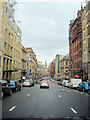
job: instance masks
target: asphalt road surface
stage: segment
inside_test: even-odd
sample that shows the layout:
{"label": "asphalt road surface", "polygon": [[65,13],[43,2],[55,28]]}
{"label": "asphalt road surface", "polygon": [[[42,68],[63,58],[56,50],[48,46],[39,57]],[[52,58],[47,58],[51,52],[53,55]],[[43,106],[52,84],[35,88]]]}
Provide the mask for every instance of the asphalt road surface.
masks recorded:
{"label": "asphalt road surface", "polygon": [[66,88],[55,84],[56,83],[50,82],[50,87],[49,89],[41,88],[40,90],[40,85],[38,84],[36,84],[32,87],[22,87],[22,90],[18,92],[15,92],[11,95],[13,96],[6,96],[2,101],[2,118],[60,118],[77,117],[87,117],[89,112],[88,105],[89,101],[89,97],[88,93]]}

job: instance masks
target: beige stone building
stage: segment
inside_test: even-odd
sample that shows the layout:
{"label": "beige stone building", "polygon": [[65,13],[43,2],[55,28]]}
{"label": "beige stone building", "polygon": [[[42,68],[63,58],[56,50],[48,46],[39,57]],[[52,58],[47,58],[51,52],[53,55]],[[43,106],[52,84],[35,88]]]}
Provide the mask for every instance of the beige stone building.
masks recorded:
{"label": "beige stone building", "polygon": [[37,75],[39,78],[42,77],[43,73],[43,67],[42,62],[38,61],[37,64]]}
{"label": "beige stone building", "polygon": [[2,42],[2,4],[1,0],[0,1],[0,79],[2,79],[2,51],[3,53],[2,48],[2,44],[1,46]]}
{"label": "beige stone building", "polygon": [[83,79],[88,80],[90,80],[90,1],[89,1],[84,8],[84,10],[82,14],[82,31],[83,45]]}
{"label": "beige stone building", "polygon": [[55,73],[54,77],[57,79],[60,78],[60,61],[63,57],[63,55],[61,55],[57,54],[55,60]]}
{"label": "beige stone building", "polygon": [[2,70],[3,76],[2,74],[3,79],[14,79],[21,80],[21,49],[22,51],[21,46],[21,31],[17,25],[14,19],[14,11],[15,13],[14,7],[15,3],[11,1],[5,2],[7,3],[3,2],[2,5],[2,42],[3,56],[2,54],[3,61],[2,66],[3,64],[3,72]]}
{"label": "beige stone building", "polygon": [[27,77],[36,78],[37,74],[37,61],[36,56],[32,48],[26,48],[27,54]]}
{"label": "beige stone building", "polygon": [[60,60],[60,78],[67,79],[65,78],[69,78],[69,54],[67,54],[67,55],[62,57]]}
{"label": "beige stone building", "polygon": [[27,53],[25,48],[22,44],[22,53],[21,66],[21,78],[24,79],[22,78],[26,77],[27,69],[27,60],[26,59]]}

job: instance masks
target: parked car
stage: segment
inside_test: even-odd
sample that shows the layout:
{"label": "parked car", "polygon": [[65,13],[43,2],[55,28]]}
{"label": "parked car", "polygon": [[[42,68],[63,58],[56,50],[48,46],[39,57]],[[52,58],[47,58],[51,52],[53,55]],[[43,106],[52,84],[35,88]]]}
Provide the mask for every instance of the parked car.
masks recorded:
{"label": "parked car", "polygon": [[85,82],[87,81],[83,82],[82,82],[78,85],[77,90],[80,90],[84,92],[85,91],[89,91],[90,87],[90,82]]}
{"label": "parked car", "polygon": [[12,94],[11,86],[10,86],[6,80],[0,80],[0,84],[2,89],[1,95],[1,99],[2,98],[7,95],[11,96]]}
{"label": "parked car", "polygon": [[67,80],[66,79],[63,83],[64,88],[65,87],[69,87],[68,86],[69,81]]}
{"label": "parked car", "polygon": [[41,81],[40,84],[40,88],[49,88],[49,84],[47,80],[43,80],[45,81]]}
{"label": "parked car", "polygon": [[54,82],[54,79],[52,79],[52,82]]}
{"label": "parked car", "polygon": [[90,82],[88,82],[88,88],[89,86],[88,92],[90,95]]}
{"label": "parked car", "polygon": [[68,88],[71,88],[73,85],[73,83],[69,82],[68,84]]}
{"label": "parked car", "polygon": [[12,91],[15,91],[16,92],[21,90],[21,85],[19,81],[17,80],[8,80],[8,82],[11,87]]}
{"label": "parked car", "polygon": [[34,81],[32,80],[30,80],[31,84],[31,86],[34,86]]}
{"label": "parked car", "polygon": [[62,82],[59,82],[56,84],[61,85],[62,85]]}

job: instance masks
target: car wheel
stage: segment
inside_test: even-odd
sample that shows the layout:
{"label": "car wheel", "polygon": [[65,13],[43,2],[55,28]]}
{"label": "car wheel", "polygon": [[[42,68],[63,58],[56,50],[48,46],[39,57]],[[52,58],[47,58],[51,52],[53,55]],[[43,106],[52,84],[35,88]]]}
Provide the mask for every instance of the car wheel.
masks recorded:
{"label": "car wheel", "polygon": [[21,87],[20,86],[19,91],[21,91]]}
{"label": "car wheel", "polygon": [[1,94],[1,100],[4,96],[3,92],[2,91]]}
{"label": "car wheel", "polygon": [[79,88],[76,89],[79,91]]}
{"label": "car wheel", "polygon": [[18,89],[16,87],[15,91],[16,93]]}
{"label": "car wheel", "polygon": [[82,91],[84,92],[85,90],[83,87]]}
{"label": "car wheel", "polygon": [[13,95],[12,94],[12,90],[9,91],[9,96]]}

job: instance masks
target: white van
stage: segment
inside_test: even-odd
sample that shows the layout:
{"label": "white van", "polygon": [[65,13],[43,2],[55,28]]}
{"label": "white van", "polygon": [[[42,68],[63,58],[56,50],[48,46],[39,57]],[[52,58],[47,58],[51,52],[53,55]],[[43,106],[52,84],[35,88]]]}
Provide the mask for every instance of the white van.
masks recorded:
{"label": "white van", "polygon": [[68,81],[71,83],[72,83],[71,89],[72,88],[77,88],[78,84],[80,84],[82,81],[82,79],[78,79],[72,78]]}

